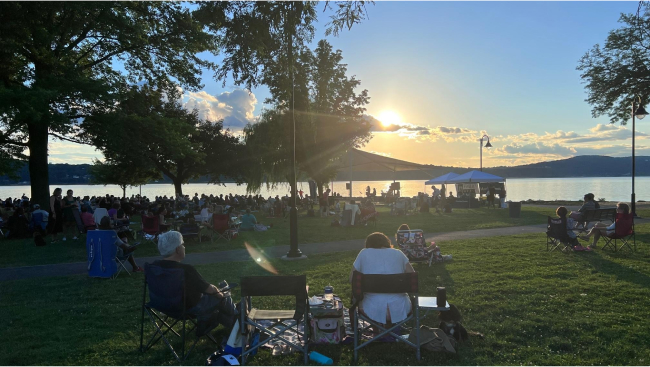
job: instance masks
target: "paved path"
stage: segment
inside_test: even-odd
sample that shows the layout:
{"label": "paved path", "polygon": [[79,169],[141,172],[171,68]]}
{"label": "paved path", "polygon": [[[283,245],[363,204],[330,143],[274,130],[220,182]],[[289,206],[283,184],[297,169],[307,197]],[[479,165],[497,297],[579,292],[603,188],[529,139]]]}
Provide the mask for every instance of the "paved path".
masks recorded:
{"label": "paved path", "polygon": [[[32,278],[85,274],[87,270],[87,263],[81,262],[7,268],[0,268],[0,281],[7,281]],[[541,233],[546,225],[535,225],[474,230],[454,232],[425,234],[427,242],[434,241],[443,241],[489,237],[533,233]],[[250,260],[250,256],[246,250],[235,250],[188,254],[184,263],[199,265]],[[305,244],[300,245],[301,251],[307,256],[316,254],[360,250],[364,247],[365,239]],[[268,258],[280,258],[289,251],[289,246],[275,246],[261,249]],[[161,257],[139,257],[138,262],[143,263],[156,261]]]}
{"label": "paved path", "polygon": [[[87,262],[69,263],[7,268],[0,268],[0,282],[5,281],[43,277],[61,276],[83,274],[87,273]],[[547,224],[473,230],[453,232],[425,234],[426,242],[435,241],[436,242],[512,235],[536,233],[543,233]],[[235,250],[188,254],[184,262],[193,265],[200,265],[251,260],[250,256],[245,249]],[[300,250],[307,256],[317,254],[350,251],[360,251],[365,245],[364,239],[305,244],[300,245]],[[262,249],[267,258],[280,258],[289,251],[289,246],[281,246],[267,247]],[[140,263],[151,262],[160,259],[160,257],[137,258]],[[650,219],[636,219],[635,224],[650,223]]]}

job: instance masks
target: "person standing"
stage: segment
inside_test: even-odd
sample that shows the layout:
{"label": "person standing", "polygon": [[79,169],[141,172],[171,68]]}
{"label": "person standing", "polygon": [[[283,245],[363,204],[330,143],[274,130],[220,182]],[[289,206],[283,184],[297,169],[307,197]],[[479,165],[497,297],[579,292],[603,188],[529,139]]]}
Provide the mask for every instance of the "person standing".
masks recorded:
{"label": "person standing", "polygon": [[328,188],[323,194],[321,198],[320,206],[321,208],[321,216],[328,216],[329,214],[329,202],[328,204],[329,196],[331,190]]}
{"label": "person standing", "polygon": [[62,188],[56,188],[50,198],[50,211],[48,223],[49,228],[48,229],[52,237],[52,243],[56,242],[56,237],[58,233],[62,232],[63,228],[63,217],[61,199]]}
{"label": "person standing", "polygon": [[61,240],[66,241],[66,235],[72,232],[73,234],[73,241],[78,239],[74,234],[74,230],[76,225],[76,221],[73,213],[73,209],[78,207],[76,200],[73,196],[73,190],[68,190],[67,195],[62,201],[63,224],[64,228],[64,236]]}

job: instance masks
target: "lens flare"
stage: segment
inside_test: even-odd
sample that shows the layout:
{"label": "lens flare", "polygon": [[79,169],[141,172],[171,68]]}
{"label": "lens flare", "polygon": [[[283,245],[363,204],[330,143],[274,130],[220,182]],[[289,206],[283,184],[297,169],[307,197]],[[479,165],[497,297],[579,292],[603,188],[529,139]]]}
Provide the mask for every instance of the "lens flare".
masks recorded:
{"label": "lens flare", "polygon": [[250,245],[249,243],[245,242],[244,244],[247,251],[252,259],[261,267],[265,270],[277,276],[278,272],[270,262],[263,252],[263,251]]}

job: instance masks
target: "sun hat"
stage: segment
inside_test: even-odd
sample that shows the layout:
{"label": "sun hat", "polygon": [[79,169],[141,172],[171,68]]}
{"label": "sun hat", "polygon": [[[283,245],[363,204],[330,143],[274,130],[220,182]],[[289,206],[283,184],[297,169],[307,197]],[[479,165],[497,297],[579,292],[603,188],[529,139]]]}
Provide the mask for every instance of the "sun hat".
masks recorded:
{"label": "sun hat", "polygon": [[177,248],[183,244],[183,239],[182,234],[176,231],[170,231],[159,235],[158,242],[158,249],[161,255],[165,257],[172,255]]}

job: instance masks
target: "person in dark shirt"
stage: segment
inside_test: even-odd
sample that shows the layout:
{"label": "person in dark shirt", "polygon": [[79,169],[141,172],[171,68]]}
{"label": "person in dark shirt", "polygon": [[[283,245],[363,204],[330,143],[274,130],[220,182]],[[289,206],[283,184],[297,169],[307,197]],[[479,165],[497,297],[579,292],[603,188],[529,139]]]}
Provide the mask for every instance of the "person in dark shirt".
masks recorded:
{"label": "person in dark shirt", "polygon": [[186,310],[191,314],[197,315],[197,334],[202,335],[208,332],[220,324],[227,328],[234,326],[236,310],[230,296],[225,295],[214,285],[207,282],[192,265],[181,263],[185,257],[185,249],[182,235],[176,231],[170,231],[160,235],[158,241],[158,250],[164,258],[153,263],[164,268],[178,268],[183,269],[185,278],[185,297]]}

